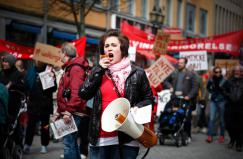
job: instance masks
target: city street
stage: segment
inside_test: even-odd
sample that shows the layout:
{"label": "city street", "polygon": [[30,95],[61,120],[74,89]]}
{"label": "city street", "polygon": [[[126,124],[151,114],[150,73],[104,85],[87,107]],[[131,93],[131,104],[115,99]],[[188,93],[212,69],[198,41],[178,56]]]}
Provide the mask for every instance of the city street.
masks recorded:
{"label": "city street", "polygon": [[[243,152],[236,152],[235,150],[229,149],[226,146],[230,139],[226,138],[226,142],[223,144],[219,144],[216,139],[213,143],[209,144],[205,142],[206,137],[205,134],[193,134],[192,139],[192,143],[187,146],[178,148],[168,140],[166,141],[166,145],[161,146],[159,145],[156,146],[151,149],[146,159],[231,159],[243,159]],[[27,155],[24,155],[23,159],[59,159],[63,151],[63,147],[61,142],[57,143],[52,143],[51,141],[49,148],[49,152],[46,154],[41,154],[39,153],[40,149],[40,143],[39,136],[36,136],[33,144],[31,148],[31,153]],[[142,156],[145,152],[145,150],[142,151],[144,152],[139,155]],[[138,159],[142,158],[138,157]]]}

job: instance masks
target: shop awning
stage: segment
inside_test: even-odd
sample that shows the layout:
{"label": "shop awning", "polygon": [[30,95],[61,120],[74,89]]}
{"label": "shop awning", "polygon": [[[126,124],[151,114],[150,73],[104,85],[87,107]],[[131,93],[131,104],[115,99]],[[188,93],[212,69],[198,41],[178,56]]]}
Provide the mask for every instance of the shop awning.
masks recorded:
{"label": "shop awning", "polygon": [[[77,39],[76,34],[66,32],[55,30],[53,30],[52,33],[53,37],[62,39],[71,40],[75,40]],[[87,44],[93,44],[97,45],[99,44],[99,40],[94,38],[87,37]]]}
{"label": "shop awning", "polygon": [[34,34],[39,34],[41,31],[41,27],[39,26],[37,26],[25,24],[13,22],[12,24],[13,28],[19,30],[27,32],[36,33]]}

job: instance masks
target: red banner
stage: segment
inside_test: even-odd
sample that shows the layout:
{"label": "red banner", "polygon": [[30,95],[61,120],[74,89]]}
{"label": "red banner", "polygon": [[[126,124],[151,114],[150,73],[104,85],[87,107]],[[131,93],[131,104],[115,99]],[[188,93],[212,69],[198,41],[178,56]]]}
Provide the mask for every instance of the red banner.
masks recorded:
{"label": "red banner", "polygon": [[[33,54],[34,50],[34,48],[30,47],[28,47],[14,43],[3,40],[0,39],[0,53],[3,52],[9,52],[9,53],[14,55],[16,58],[23,59],[32,59]],[[77,50],[78,56],[84,56],[85,52],[86,42],[86,37],[83,37],[79,39],[72,42],[75,46]]]}
{"label": "red banner", "polygon": [[3,52],[8,52],[12,54],[16,57],[22,59],[28,59],[32,58],[32,53],[33,55],[34,48],[30,47],[28,47],[16,44],[11,42],[6,42],[8,41],[2,40],[0,38],[0,53]]}
{"label": "red banner", "polygon": [[[240,31],[227,33],[225,34],[214,36],[206,38],[199,38],[180,40],[173,40],[169,41],[167,48],[168,52],[192,51],[199,51],[204,50],[208,52],[222,52],[230,54],[234,56],[239,56],[239,52],[241,43],[243,40],[243,30]],[[139,53],[144,55],[148,58],[153,60],[154,56],[152,53],[152,50],[155,39],[155,36],[152,34],[148,34],[145,32],[137,28],[130,25],[126,22],[123,22],[121,26],[121,30],[123,34],[127,36],[130,40],[130,46],[135,47]]]}
{"label": "red banner", "polygon": [[234,56],[239,56],[240,52],[241,41],[242,43],[243,41],[243,30],[240,31],[227,33],[226,34],[218,35],[206,38],[199,38],[180,40],[173,40],[169,41],[167,48],[169,52],[192,51],[202,51],[204,50],[208,52],[222,52],[230,54]]}

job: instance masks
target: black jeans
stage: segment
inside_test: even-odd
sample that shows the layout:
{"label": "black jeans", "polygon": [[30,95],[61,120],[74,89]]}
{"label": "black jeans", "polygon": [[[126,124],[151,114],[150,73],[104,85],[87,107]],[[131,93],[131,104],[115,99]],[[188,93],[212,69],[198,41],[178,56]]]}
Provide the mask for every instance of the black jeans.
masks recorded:
{"label": "black jeans", "polygon": [[88,116],[84,116],[82,117],[81,118],[80,128],[79,130],[80,144],[79,148],[80,146],[80,152],[85,155],[87,156],[88,154],[88,143],[89,145],[88,137],[88,133],[90,117]]}
{"label": "black jeans", "polygon": [[34,135],[35,134],[36,126],[37,122],[41,121],[41,145],[46,146],[48,145],[50,140],[49,127],[49,122],[50,114],[46,115],[39,115],[28,113],[28,123],[27,127],[25,140],[25,144],[30,145],[32,144]]}

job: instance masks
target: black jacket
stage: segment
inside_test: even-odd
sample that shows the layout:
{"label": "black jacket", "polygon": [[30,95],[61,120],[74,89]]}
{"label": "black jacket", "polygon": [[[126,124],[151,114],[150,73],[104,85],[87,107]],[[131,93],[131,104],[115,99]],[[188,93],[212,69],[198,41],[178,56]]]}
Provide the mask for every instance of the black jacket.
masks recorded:
{"label": "black jacket", "polygon": [[[96,145],[99,135],[101,115],[101,95],[100,88],[102,80],[102,77],[105,73],[105,68],[104,70],[101,66],[97,66],[95,67],[94,67],[91,73],[88,78],[81,87],[79,91],[79,96],[84,99],[88,100],[94,97],[93,108],[92,110],[90,123],[89,130],[89,140],[92,145]],[[153,104],[153,95],[146,75],[144,70],[140,68],[133,65],[132,64],[132,69],[130,74],[126,80],[125,85],[125,92],[124,97],[130,101],[131,107],[135,106],[142,107],[151,104]],[[129,142],[134,139],[129,136],[123,133],[118,131],[119,142],[122,143],[120,144]]]}
{"label": "black jacket", "polygon": [[35,115],[48,115],[53,113],[53,99],[52,94],[57,90],[57,86],[56,81],[54,86],[45,90],[43,90],[43,89],[39,75],[39,73],[45,71],[45,66],[42,67],[44,68],[37,68],[36,66],[34,67],[29,69],[26,76],[25,81],[26,86],[28,89],[29,100],[28,101],[28,113]]}

